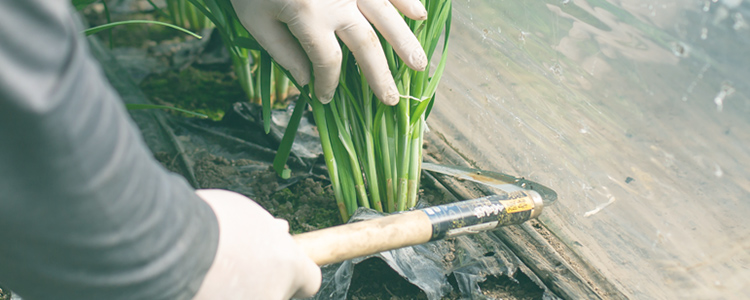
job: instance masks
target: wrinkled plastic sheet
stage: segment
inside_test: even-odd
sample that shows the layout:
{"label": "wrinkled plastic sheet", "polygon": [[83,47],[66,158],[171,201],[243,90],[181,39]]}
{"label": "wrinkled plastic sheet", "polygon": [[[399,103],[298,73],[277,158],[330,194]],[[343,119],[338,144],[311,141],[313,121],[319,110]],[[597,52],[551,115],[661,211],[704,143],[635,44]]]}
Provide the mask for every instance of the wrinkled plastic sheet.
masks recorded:
{"label": "wrinkled plastic sheet", "polygon": [[[327,265],[322,268],[323,280],[319,293],[310,299],[345,299],[350,286],[355,265],[373,258],[380,259],[407,281],[421,289],[430,300],[441,299],[455,288],[448,281],[451,274],[455,278],[458,291],[464,298],[475,299],[485,298],[478,284],[492,276],[498,277],[506,276],[512,279],[519,270],[528,276],[541,288],[545,289],[544,299],[560,299],[547,290],[542,282],[527,268],[523,264],[515,254],[493,235],[484,233],[472,236],[461,236],[453,239],[435,241],[423,244],[379,253],[346,261],[342,263]],[[359,208],[349,222],[355,222],[382,217],[382,214],[370,209]],[[420,202],[417,207],[427,206],[427,203]]]}
{"label": "wrinkled plastic sheet", "polygon": [[590,0],[500,1],[455,0],[450,55],[429,124],[477,168],[504,171],[543,183],[556,190],[560,199],[540,216],[540,221],[627,297],[635,299],[747,299],[750,295],[750,226],[746,225],[750,208],[750,118],[750,1],[737,0],[659,1],[596,1]]}

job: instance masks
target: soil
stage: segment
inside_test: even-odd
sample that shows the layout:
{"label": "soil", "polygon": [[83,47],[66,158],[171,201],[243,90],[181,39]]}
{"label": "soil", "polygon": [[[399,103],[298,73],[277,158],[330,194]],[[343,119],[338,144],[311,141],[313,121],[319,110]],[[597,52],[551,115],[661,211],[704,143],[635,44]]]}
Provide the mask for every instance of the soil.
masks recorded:
{"label": "soil", "polygon": [[543,299],[543,291],[539,288],[525,275],[521,272],[517,272],[513,278],[505,276],[499,277],[500,278],[492,276],[485,281],[479,284],[480,289],[484,295],[489,299],[526,300],[530,300]]}
{"label": "soil", "polygon": [[386,264],[383,260],[376,258],[371,258],[360,263],[355,266],[352,280],[349,292],[348,299],[355,300],[370,300],[387,299],[392,300],[423,299],[427,299],[427,295],[416,286],[408,282]]}
{"label": "soil", "polygon": [[273,169],[268,169],[264,171],[255,172],[249,175],[259,180],[254,183],[262,193],[254,199],[276,217],[286,219],[290,225],[290,230],[292,234],[310,231],[329,227],[341,224],[341,216],[335,203],[332,189],[327,183],[308,177],[291,186],[279,189],[279,178]]}
{"label": "soil", "polygon": [[[288,220],[292,234],[305,232],[333,226],[341,224],[341,218],[336,205],[330,183],[325,179],[308,175],[294,177],[288,180],[281,179],[271,167],[266,167],[261,163],[246,159],[231,160],[211,154],[207,154],[194,161],[194,170],[199,186],[206,189],[213,188],[226,189],[241,178],[240,182],[250,182],[248,189],[254,193],[243,193],[251,198],[276,217]],[[155,153],[155,158],[169,170],[177,173],[181,172],[176,163],[176,157],[164,152]],[[250,171],[238,171],[243,167],[255,165],[261,169],[254,168]]]}
{"label": "soil", "polygon": [[[141,88],[153,103],[157,104],[177,107],[191,111],[202,113],[215,120],[219,120],[223,117],[225,109],[229,108],[232,103],[245,99],[245,94],[229,66],[218,70],[202,69],[190,66],[181,71],[171,70],[161,74],[151,74],[141,84]],[[173,111],[174,114],[182,114]]]}

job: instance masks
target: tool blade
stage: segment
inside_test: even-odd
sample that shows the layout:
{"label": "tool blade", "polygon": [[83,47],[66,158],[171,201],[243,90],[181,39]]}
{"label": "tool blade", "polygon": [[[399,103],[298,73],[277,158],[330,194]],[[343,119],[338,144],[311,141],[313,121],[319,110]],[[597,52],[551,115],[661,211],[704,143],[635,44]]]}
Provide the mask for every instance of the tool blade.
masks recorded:
{"label": "tool blade", "polygon": [[539,193],[543,200],[545,206],[551,204],[557,200],[557,193],[550,188],[536,182],[521,177],[517,177],[499,172],[481,170],[464,167],[456,166],[440,165],[427,162],[422,162],[422,169],[433,172],[456,177],[457,179],[470,181],[482,184],[503,190],[508,190],[502,185],[512,185]]}

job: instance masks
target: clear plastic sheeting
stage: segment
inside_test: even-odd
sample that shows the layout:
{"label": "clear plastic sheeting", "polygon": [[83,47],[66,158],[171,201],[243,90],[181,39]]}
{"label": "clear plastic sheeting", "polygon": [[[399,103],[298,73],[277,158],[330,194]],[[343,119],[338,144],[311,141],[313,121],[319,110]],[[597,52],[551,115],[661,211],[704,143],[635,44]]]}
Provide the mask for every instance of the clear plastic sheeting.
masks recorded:
{"label": "clear plastic sheeting", "polygon": [[497,1],[455,0],[449,62],[428,125],[479,168],[506,172],[538,181],[555,189],[561,198],[541,215],[541,222],[630,299],[720,298],[749,298],[750,292],[750,227],[745,223],[750,211],[750,91],[750,72],[750,3],[742,0],[660,1],[587,1],[565,0],[531,1]]}
{"label": "clear plastic sheeting", "polygon": [[[443,258],[440,254],[448,253],[448,247],[445,243],[439,242],[392,250],[335,264],[323,266],[323,282],[317,295],[310,299],[346,299],[354,270],[354,265],[373,257],[381,258],[396,272],[411,283],[423,290],[430,300],[438,299],[452,290],[443,271]],[[360,208],[349,222],[355,222],[383,216],[376,211]]]}
{"label": "clear plastic sheeting", "polygon": [[[323,280],[320,290],[313,299],[346,299],[350,287],[355,265],[374,257],[382,260],[403,278],[423,291],[430,300],[442,299],[455,288],[449,282],[450,274],[455,277],[459,295],[467,299],[486,299],[478,284],[484,282],[488,276],[507,276],[512,278],[519,269],[544,290],[543,299],[559,299],[545,287],[542,283],[519,259],[514,253],[492,234],[483,233],[470,236],[463,236],[448,240],[441,240],[419,245],[388,251],[322,267]],[[381,217],[382,214],[370,209],[359,208],[350,221],[355,222]],[[425,207],[426,203],[419,202],[418,207]]]}

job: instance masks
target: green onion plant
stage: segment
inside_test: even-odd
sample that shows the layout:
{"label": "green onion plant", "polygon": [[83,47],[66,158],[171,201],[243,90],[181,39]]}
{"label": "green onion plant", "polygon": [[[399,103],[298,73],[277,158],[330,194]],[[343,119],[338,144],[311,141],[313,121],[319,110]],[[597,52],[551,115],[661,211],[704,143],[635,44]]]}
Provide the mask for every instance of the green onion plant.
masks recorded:
{"label": "green onion plant", "polygon": [[[417,37],[424,49],[430,62],[425,71],[412,71],[396,54],[390,45],[381,37],[381,43],[401,96],[399,103],[395,106],[384,105],[375,97],[351,52],[344,46],[340,82],[332,101],[324,105],[313,96],[309,99],[307,87],[298,87],[302,93],[274,163],[276,170],[281,174],[293,137],[299,116],[297,111],[306,101],[311,104],[336,200],[343,220],[347,221],[358,207],[367,207],[383,212],[403,211],[416,205],[417,200],[422,157],[423,134],[426,127],[425,120],[435,99],[435,93],[446,63],[451,19],[451,0],[421,0],[428,12],[427,20],[421,21],[406,19],[408,25]],[[432,66],[432,58],[442,40],[442,54],[436,66]]]}
{"label": "green onion plant", "polygon": [[317,101],[312,102],[314,116],[321,133],[326,127],[328,135],[321,135],[325,158],[332,179],[337,178],[333,185],[342,217],[346,221],[358,207],[367,207],[383,212],[403,211],[416,205],[421,171],[423,136],[427,114],[433,103],[435,92],[445,66],[447,45],[451,18],[451,0],[422,0],[429,14],[426,21],[405,20],[422,45],[430,62],[439,44],[439,39],[443,38],[443,52],[433,74],[429,75],[430,63],[425,71],[415,71],[408,68],[385,40],[381,38],[388,62],[401,96],[399,103],[393,107],[385,105],[378,101],[369,87],[351,52],[345,48],[340,82],[332,103],[324,105]]}
{"label": "green onion plant", "polygon": [[[198,31],[207,28],[211,28],[213,25],[207,16],[200,12],[198,8],[192,4],[184,0],[166,0],[168,15],[174,24],[183,27]],[[154,4],[149,0],[153,7],[159,11],[162,11]],[[197,0],[198,3],[203,4],[203,0]]]}
{"label": "green onion plant", "polygon": [[[228,0],[167,0],[167,9],[171,18],[176,24],[198,30],[215,26],[230,54],[236,75],[243,89],[251,102],[260,104],[266,101],[272,106],[276,99],[283,100],[287,97],[289,88],[289,80],[275,63],[271,63],[267,71],[260,67],[270,60],[241,24]],[[264,99],[264,83],[271,84],[270,88],[267,92],[268,99]]]}
{"label": "green onion plant", "polygon": [[[267,134],[270,129],[270,112],[274,96],[286,98],[289,85],[289,81],[284,73],[271,61],[270,57],[249,34],[240,23],[229,0],[167,0],[169,15],[149,0],[149,2],[155,10],[173,20],[177,25],[151,20],[132,20],[112,22],[106,4],[105,0],[70,0],[77,10],[81,10],[94,3],[101,2],[104,6],[108,24],[90,28],[84,31],[87,36],[117,26],[132,24],[152,24],[170,27],[191,35],[199,39],[203,38],[179,25],[188,26],[196,30],[204,28],[216,27],[225,45],[229,52],[234,65],[234,69],[242,87],[250,99],[263,104],[263,112],[264,126]],[[273,94],[272,85],[275,87]],[[209,20],[204,23],[203,19]]]}
{"label": "green onion plant", "polygon": [[150,24],[163,26],[175,29],[184,33],[192,36],[200,40],[202,37],[184,28],[171,24],[158,21],[146,20],[127,20],[123,21],[112,22],[94,27],[89,28],[83,31],[84,34],[88,36],[97,33],[101,31],[107,30],[117,26],[133,24]]}

